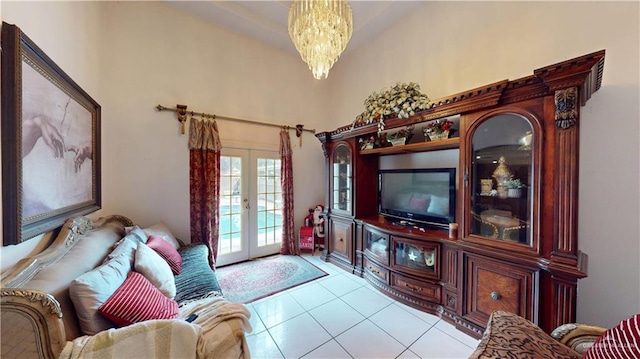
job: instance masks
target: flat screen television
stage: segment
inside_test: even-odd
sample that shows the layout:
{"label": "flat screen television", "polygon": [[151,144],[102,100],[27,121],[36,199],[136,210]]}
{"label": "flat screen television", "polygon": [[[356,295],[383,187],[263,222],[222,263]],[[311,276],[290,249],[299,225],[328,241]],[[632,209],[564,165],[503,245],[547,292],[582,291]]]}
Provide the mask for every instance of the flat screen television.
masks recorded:
{"label": "flat screen television", "polygon": [[379,170],[379,213],[400,223],[419,226],[448,227],[449,223],[455,222],[456,203],[455,168],[437,168],[429,169]]}

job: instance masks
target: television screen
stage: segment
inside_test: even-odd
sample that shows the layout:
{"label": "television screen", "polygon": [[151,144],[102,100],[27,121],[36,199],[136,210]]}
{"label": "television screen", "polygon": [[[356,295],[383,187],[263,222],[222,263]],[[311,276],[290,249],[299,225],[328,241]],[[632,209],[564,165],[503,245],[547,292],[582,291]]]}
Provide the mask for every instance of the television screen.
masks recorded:
{"label": "television screen", "polygon": [[441,227],[446,227],[450,223],[455,222],[455,168],[440,168],[434,169],[380,170],[379,175],[379,213],[395,219],[406,221],[410,224],[418,225],[423,224]]}

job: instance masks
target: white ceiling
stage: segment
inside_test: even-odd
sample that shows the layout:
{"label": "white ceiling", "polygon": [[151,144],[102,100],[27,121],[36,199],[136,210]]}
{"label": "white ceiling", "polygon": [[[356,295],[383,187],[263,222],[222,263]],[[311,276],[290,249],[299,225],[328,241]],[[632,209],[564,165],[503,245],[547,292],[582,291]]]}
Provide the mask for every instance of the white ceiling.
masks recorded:
{"label": "white ceiling", "polygon": [[[288,33],[288,10],[293,1],[278,0],[246,1],[173,1],[165,0],[165,2],[174,7],[217,24],[230,30],[247,36],[279,49],[293,53],[297,53]],[[418,8],[425,5],[425,1],[349,1],[353,12],[354,31],[352,37],[345,51],[341,57],[346,57],[361,45],[365,43]]]}

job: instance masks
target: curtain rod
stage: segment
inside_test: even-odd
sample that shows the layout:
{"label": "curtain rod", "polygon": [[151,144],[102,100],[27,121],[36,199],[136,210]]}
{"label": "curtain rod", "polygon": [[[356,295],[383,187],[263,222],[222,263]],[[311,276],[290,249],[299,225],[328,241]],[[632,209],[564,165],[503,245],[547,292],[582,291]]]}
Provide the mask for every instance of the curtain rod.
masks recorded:
{"label": "curtain rod", "polygon": [[187,115],[195,116],[199,116],[207,118],[227,120],[248,123],[281,128],[290,129],[296,129],[296,137],[301,137],[302,132],[305,131],[313,134],[317,133],[315,129],[304,129],[302,124],[298,124],[294,126],[282,125],[258,121],[222,116],[201,112],[187,111],[187,105],[182,105],[178,104],[175,108],[166,107],[158,104],[155,108],[159,111],[171,111],[175,112],[181,125],[181,133],[185,135],[186,125],[186,121]]}

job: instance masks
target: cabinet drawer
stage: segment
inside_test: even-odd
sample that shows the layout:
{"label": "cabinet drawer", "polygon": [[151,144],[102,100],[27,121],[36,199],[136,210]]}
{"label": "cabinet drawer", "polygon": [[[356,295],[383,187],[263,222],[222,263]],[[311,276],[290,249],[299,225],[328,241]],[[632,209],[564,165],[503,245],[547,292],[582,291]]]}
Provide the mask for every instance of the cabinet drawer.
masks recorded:
{"label": "cabinet drawer", "polygon": [[333,219],[331,222],[331,246],[330,250],[335,254],[351,260],[352,250],[352,222],[345,222]]}
{"label": "cabinet drawer", "polygon": [[375,264],[367,258],[365,256],[364,261],[364,267],[367,273],[368,273],[376,277],[382,281],[387,284],[389,283],[389,271]]}
{"label": "cabinet drawer", "polygon": [[431,283],[410,278],[391,272],[391,287],[402,292],[428,300],[432,302],[440,303],[441,299],[441,286],[436,284]]}
{"label": "cabinet drawer", "polygon": [[466,274],[467,278],[465,315],[475,323],[484,327],[491,313],[496,310],[512,312],[537,323],[537,318],[533,318],[534,308],[534,288],[537,287],[538,271],[510,265],[481,257],[471,256],[466,256],[465,261]]}

